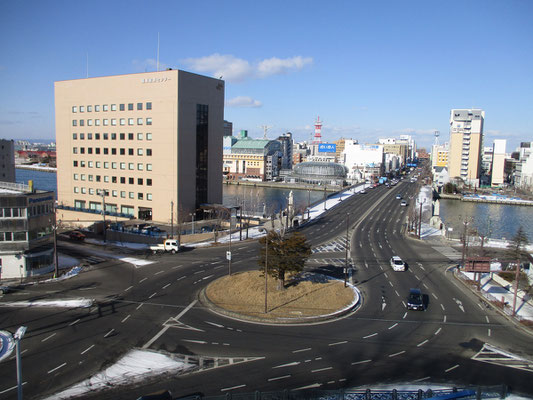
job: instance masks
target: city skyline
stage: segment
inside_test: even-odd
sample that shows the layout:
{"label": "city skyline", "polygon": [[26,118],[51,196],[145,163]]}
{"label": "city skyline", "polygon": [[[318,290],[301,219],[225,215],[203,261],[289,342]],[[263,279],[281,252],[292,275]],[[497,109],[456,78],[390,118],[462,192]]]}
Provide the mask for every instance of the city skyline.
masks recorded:
{"label": "city skyline", "polygon": [[533,103],[529,94],[533,88],[532,71],[532,28],[527,20],[533,9],[532,3],[518,1],[502,2],[448,2],[441,4],[418,1],[401,4],[395,2],[322,4],[317,2],[250,4],[244,2],[206,3],[205,8],[192,4],[161,1],[154,4],[142,1],[105,3],[98,1],[87,4],[56,1],[48,2],[29,1],[24,3],[9,2],[1,5],[3,56],[0,60],[0,81],[4,90],[0,100],[0,136],[7,139],[55,139],[53,82],[109,75],[118,75],[156,70],[158,34],[160,69],[173,68],[224,79],[226,83],[225,119],[233,122],[234,134],[245,128],[255,139],[263,136],[263,125],[270,126],[269,139],[291,130],[296,141],[310,140],[314,129],[313,124],[318,115],[323,121],[322,140],[331,142],[341,137],[356,139],[363,143],[375,142],[379,138],[411,134],[419,146],[429,149],[434,140],[433,131],[439,130],[441,143],[449,140],[449,112],[455,108],[481,108],[486,111],[485,146],[491,146],[494,139],[507,138],[507,152],[513,151],[521,141],[531,141],[533,122],[529,112]]}

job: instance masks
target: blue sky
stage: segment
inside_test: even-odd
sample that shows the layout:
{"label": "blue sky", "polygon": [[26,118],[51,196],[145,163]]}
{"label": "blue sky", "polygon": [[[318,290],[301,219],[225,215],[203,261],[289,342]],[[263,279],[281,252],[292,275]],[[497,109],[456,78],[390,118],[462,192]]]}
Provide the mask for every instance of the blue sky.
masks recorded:
{"label": "blue sky", "polygon": [[473,1],[457,0],[435,1],[227,1],[9,1],[0,1],[0,138],[54,139],[54,81],[85,78],[88,53],[90,76],[114,75],[155,70],[158,31],[160,36],[160,65],[223,78],[226,82],[226,119],[233,122],[235,132],[247,128],[251,137],[263,137],[262,125],[270,125],[269,138],[291,130],[297,140],[309,140],[317,115],[323,120],[323,139],[331,141],[343,137],[370,143],[378,138],[412,134],[420,146],[431,146],[434,131],[439,129],[441,143],[449,138],[449,109],[477,107],[486,110],[485,130],[487,146],[496,138],[508,138],[507,151],[513,150],[521,141],[533,141],[533,1]]}

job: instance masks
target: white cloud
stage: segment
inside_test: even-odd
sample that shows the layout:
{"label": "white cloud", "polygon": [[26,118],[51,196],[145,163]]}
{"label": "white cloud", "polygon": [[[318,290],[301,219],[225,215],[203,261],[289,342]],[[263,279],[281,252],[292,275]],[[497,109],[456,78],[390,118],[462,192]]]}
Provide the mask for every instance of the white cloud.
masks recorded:
{"label": "white cloud", "polygon": [[251,97],[245,96],[239,96],[232,99],[226,101],[226,106],[231,107],[248,107],[255,108],[262,107],[262,103],[260,101],[252,99]]}
{"label": "white cloud", "polygon": [[257,75],[260,77],[265,77],[273,75],[281,74],[285,74],[293,70],[301,70],[307,65],[312,63],[313,59],[309,57],[303,58],[305,57],[297,56],[292,58],[282,59],[275,57],[268,59],[266,59],[258,63],[257,68]]}
{"label": "white cloud", "polygon": [[312,63],[313,59],[309,57],[296,56],[291,58],[283,59],[275,57],[269,59],[265,59],[253,64],[246,60],[238,58],[232,55],[223,55],[216,53],[209,56],[197,58],[189,58],[181,61],[186,65],[193,70],[202,73],[209,74],[214,77],[223,79],[230,82],[241,82],[247,79],[254,78],[265,78],[273,75],[284,74],[302,69],[307,65]]}
{"label": "white cloud", "polygon": [[227,81],[240,82],[252,75],[253,69],[247,61],[242,59],[237,58],[231,55],[223,55],[216,53],[209,56],[198,58],[189,58],[182,61],[191,68],[196,71],[204,73],[208,73],[217,78],[221,77]]}

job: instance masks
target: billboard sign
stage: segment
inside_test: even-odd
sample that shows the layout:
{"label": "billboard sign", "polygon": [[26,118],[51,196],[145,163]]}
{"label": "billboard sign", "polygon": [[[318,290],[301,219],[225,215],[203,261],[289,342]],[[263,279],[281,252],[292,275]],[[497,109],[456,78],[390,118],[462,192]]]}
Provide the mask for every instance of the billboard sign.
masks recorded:
{"label": "billboard sign", "polygon": [[318,151],[319,152],[336,152],[336,144],[322,143],[323,144],[319,144]]}

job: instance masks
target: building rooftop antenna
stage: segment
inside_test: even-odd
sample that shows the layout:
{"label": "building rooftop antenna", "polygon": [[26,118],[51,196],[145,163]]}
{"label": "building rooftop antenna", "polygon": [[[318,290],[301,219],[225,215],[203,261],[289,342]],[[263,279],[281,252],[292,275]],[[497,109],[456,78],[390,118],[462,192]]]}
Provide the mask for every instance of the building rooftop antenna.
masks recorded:
{"label": "building rooftop antenna", "polygon": [[437,130],[434,131],[435,140],[434,145],[437,146],[439,145],[439,139],[438,139],[440,135],[440,132]]}
{"label": "building rooftop antenna", "polygon": [[262,125],[261,128],[263,128],[264,134],[263,139],[267,140],[267,131],[274,126]]}

